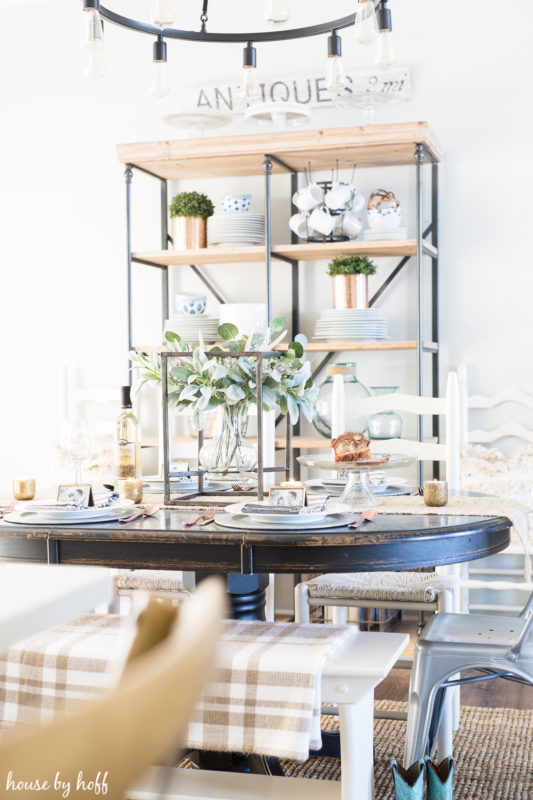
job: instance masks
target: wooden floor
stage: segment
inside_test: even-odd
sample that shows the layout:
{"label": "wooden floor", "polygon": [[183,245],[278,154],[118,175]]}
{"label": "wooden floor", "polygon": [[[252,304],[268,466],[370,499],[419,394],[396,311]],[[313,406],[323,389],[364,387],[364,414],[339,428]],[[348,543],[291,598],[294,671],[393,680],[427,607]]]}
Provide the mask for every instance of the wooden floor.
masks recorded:
{"label": "wooden floor", "polygon": [[[533,709],[533,687],[526,686],[503,680],[494,680],[483,683],[468,685],[461,687],[461,704],[471,706],[512,708],[520,710]],[[389,675],[375,690],[375,696],[377,700],[385,699],[399,701],[407,701],[410,671],[406,669],[393,669]],[[402,621],[396,629],[397,632],[409,632],[411,641],[405,653],[412,655],[416,632],[416,623]]]}

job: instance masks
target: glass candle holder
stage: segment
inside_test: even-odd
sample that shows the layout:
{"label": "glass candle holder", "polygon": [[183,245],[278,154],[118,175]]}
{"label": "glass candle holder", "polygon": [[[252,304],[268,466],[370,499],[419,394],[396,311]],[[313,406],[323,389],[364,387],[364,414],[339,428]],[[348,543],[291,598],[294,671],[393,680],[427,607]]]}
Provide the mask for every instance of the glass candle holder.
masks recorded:
{"label": "glass candle holder", "polygon": [[13,497],[17,500],[30,500],[34,498],[35,494],[35,478],[23,478],[21,479],[14,479],[12,482]]}
{"label": "glass candle holder", "polygon": [[126,478],[118,480],[118,491],[120,499],[130,499],[137,503],[141,503],[143,496],[143,482],[142,478]]}
{"label": "glass candle holder", "polygon": [[424,502],[427,506],[434,507],[438,507],[445,506],[448,502],[448,483],[445,481],[434,480],[430,481],[425,481],[423,485],[423,494]]}

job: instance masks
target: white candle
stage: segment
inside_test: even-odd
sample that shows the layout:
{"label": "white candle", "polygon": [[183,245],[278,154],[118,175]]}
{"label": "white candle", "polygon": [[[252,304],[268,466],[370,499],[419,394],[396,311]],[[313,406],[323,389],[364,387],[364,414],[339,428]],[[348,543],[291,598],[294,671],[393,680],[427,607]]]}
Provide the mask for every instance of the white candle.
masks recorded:
{"label": "white candle", "polygon": [[342,374],[333,374],[332,409],[331,415],[332,423],[332,429],[331,434],[333,439],[346,431],[345,420],[345,406],[344,379]]}

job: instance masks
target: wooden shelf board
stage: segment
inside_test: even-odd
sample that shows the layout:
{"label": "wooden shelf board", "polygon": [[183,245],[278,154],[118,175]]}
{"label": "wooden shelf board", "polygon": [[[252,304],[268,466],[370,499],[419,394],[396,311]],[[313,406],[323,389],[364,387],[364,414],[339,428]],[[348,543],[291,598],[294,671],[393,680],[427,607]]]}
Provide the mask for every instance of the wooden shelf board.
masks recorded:
{"label": "wooden shelf board", "polygon": [[[383,341],[324,341],[318,342],[314,341],[308,342],[306,352],[340,352],[373,351],[416,350],[417,344],[416,340],[404,341],[393,341],[385,340]],[[164,345],[157,346],[135,346],[134,351],[147,353],[154,350],[160,352],[168,348]],[[277,350],[286,351],[288,347],[288,343],[283,343],[274,348]],[[215,344],[215,342],[204,342],[207,347]]]}
{"label": "wooden shelf board", "polygon": [[[393,341],[386,340],[382,341],[323,341],[319,342],[315,341],[309,341],[305,352],[341,352],[364,351],[380,351],[403,350],[416,350],[417,346],[416,341]],[[286,350],[288,346],[288,343],[280,344],[277,349]]]}
{"label": "wooden shelf board", "polygon": [[[417,252],[417,239],[407,239],[400,241],[374,241],[370,242],[360,241],[311,243],[276,245],[272,249],[273,260],[278,256],[300,261],[328,260],[340,254],[359,254],[377,258],[381,257],[412,256]],[[247,246],[245,247],[212,247],[185,251],[169,250],[133,252],[132,259],[144,262],[151,262],[156,266],[197,265],[261,262],[265,262],[265,246]],[[427,250],[436,253],[436,248],[426,241],[425,246]]]}
{"label": "wooden shelf board", "polygon": [[[132,164],[165,179],[239,176],[263,174],[264,154],[275,155],[294,170],[304,172],[310,160],[315,172],[332,169],[337,158],[341,169],[351,169],[354,163],[361,167],[415,164],[414,154],[416,143],[423,144],[432,157],[441,161],[441,146],[427,122],[406,122],[401,123],[325,129],[303,130],[261,134],[125,144],[117,145],[118,159],[125,164]],[[273,173],[280,173],[285,171],[274,162]]]}

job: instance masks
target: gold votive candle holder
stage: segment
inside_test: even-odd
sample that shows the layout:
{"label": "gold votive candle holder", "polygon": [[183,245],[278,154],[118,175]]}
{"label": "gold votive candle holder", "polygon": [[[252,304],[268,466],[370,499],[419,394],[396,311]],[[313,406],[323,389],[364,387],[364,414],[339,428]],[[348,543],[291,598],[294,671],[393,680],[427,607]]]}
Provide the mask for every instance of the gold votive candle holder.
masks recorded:
{"label": "gold votive candle holder", "polygon": [[20,479],[13,479],[12,484],[13,497],[17,500],[30,500],[34,498],[35,494],[35,478],[22,478]]}
{"label": "gold votive candle holder", "polygon": [[448,502],[448,483],[444,481],[435,480],[425,481],[423,485],[423,494],[424,502],[427,506],[434,507],[438,507],[445,506]]}
{"label": "gold votive candle holder", "polygon": [[137,479],[135,478],[118,479],[118,491],[120,499],[130,499],[137,503],[141,503],[143,496],[143,483],[142,478]]}

